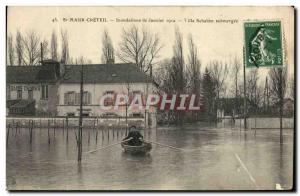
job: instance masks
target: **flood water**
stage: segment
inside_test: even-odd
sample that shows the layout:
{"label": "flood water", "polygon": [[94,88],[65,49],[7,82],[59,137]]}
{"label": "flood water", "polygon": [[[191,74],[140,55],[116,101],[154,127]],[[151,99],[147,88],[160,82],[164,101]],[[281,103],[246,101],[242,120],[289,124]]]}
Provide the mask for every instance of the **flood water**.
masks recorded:
{"label": "flood water", "polygon": [[32,145],[29,141],[29,130],[24,128],[17,132],[13,129],[10,130],[7,147],[7,187],[11,190],[148,190],[271,190],[275,189],[277,183],[282,189],[290,189],[293,185],[293,129],[284,130],[284,143],[279,145],[279,130],[257,130],[255,135],[253,130],[245,131],[228,128],[206,128],[208,127],[193,126],[160,128],[151,130],[143,131],[145,139],[176,147],[181,149],[168,148],[153,144],[150,154],[143,156],[134,156],[125,154],[119,144],[110,148],[99,150],[93,153],[84,153],[122,141],[126,130],[100,130],[84,129],[83,138],[83,155],[81,164],[77,164],[77,153],[74,129],[69,129],[67,141],[66,130],[56,129],[55,134],[53,129],[50,130],[50,145],[48,141],[48,133],[47,129],[34,128]]}

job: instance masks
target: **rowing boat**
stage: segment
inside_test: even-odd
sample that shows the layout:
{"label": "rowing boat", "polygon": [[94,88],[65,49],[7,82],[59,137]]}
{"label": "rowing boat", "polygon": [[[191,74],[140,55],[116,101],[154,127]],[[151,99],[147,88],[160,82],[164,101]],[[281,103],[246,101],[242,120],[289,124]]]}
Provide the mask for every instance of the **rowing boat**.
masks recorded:
{"label": "rowing boat", "polygon": [[128,145],[128,141],[125,141],[121,143],[121,145],[124,150],[124,152],[131,154],[145,154],[149,152],[152,148],[152,147],[151,143],[145,142],[143,142],[143,144],[139,146],[134,146]]}

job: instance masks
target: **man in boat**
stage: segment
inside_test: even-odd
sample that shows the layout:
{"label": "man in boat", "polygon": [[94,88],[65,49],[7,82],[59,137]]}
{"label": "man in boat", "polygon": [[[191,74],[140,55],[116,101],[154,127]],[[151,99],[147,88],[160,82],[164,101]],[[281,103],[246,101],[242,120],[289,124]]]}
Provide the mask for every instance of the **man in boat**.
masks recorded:
{"label": "man in boat", "polygon": [[136,127],[137,126],[131,126],[129,129],[129,133],[123,140],[123,141],[125,140],[129,140],[128,143],[128,145],[135,146],[139,146],[143,144],[143,137],[139,131]]}

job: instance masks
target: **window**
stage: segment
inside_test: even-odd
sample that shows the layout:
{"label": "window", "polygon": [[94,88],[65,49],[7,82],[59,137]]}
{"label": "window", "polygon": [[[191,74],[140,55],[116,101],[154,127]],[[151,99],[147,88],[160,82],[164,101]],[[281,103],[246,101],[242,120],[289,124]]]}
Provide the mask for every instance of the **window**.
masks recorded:
{"label": "window", "polygon": [[118,117],[118,115],[112,112],[107,112],[103,114],[102,113],[102,117]]}
{"label": "window", "polygon": [[9,100],[11,99],[11,92],[9,84],[6,89],[6,99]]}
{"label": "window", "polygon": [[74,117],[75,115],[75,113],[67,113],[67,116],[70,117]]}
{"label": "window", "polygon": [[132,117],[143,117],[143,114],[139,113],[132,113]]}
{"label": "window", "polygon": [[80,105],[80,93],[75,93],[75,103],[76,105]]}
{"label": "window", "polygon": [[[83,94],[83,105],[90,105],[91,103],[91,95],[88,91],[84,91]],[[75,93],[75,105],[80,105],[80,93]]]}
{"label": "window", "polygon": [[42,85],[42,90],[41,99],[48,99],[48,85]]}
{"label": "window", "polygon": [[114,94],[114,91],[106,91],[105,94]]}
{"label": "window", "polygon": [[132,92],[134,94],[132,95],[141,94],[141,91],[137,90]]}
{"label": "window", "polygon": [[84,117],[88,117],[89,115],[89,113],[82,113],[83,118]]}
{"label": "window", "polygon": [[17,92],[17,99],[22,99],[22,90],[18,89]]}
{"label": "window", "polygon": [[28,90],[28,99],[31,100],[33,99],[33,90]]}
{"label": "window", "polygon": [[[136,91],[132,91],[132,93],[131,93],[129,98],[129,102],[132,103],[133,99],[137,96],[137,97],[142,96],[142,92],[138,90],[134,90]],[[143,103],[143,97],[142,99],[142,105]]]}
{"label": "window", "polygon": [[[104,102],[104,106],[113,106],[114,104],[114,98],[109,98],[109,97],[105,99]],[[107,91],[103,94],[110,94],[114,95],[114,91]]]}
{"label": "window", "polygon": [[71,91],[64,94],[64,101],[65,105],[75,105],[75,94],[77,94],[73,91]]}
{"label": "window", "polygon": [[91,102],[91,97],[89,92],[85,91],[84,93],[83,91],[83,105],[89,105]]}

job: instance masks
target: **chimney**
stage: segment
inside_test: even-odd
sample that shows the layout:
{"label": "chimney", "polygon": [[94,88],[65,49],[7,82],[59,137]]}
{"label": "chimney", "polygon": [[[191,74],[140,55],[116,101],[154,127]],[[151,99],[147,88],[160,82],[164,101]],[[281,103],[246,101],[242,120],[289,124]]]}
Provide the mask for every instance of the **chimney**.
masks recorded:
{"label": "chimney", "polygon": [[107,60],[107,64],[114,64],[114,59],[112,58]]}
{"label": "chimney", "polygon": [[62,60],[59,64],[59,76],[62,77],[63,77],[63,76],[65,73],[65,62],[63,61]]}

